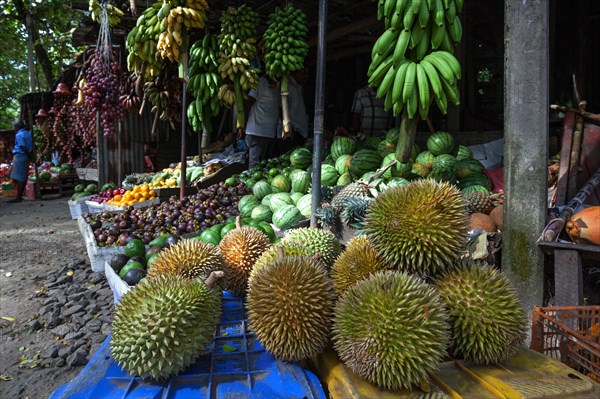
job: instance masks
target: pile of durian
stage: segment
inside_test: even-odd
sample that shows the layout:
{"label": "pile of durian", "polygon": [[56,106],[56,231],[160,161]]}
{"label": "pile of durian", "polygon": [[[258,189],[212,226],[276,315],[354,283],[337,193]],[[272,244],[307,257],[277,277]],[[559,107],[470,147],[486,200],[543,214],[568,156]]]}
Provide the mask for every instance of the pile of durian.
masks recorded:
{"label": "pile of durian", "polygon": [[[146,280],[125,295],[116,309],[111,350],[118,363],[133,374],[158,379],[178,373],[207,347],[218,319],[220,290],[226,288],[234,294],[245,297],[249,325],[264,348],[280,360],[298,361],[314,357],[332,346],[348,368],[371,383],[386,389],[419,389],[443,361],[453,358],[484,364],[500,362],[515,353],[524,339],[526,322],[523,310],[507,278],[491,266],[462,257],[467,240],[468,216],[459,190],[448,183],[426,179],[388,188],[370,201],[362,217],[362,234],[355,237],[343,248],[332,232],[323,229],[301,228],[288,231],[279,243],[271,245],[267,236],[252,227],[241,226],[228,232],[218,247],[185,239],[160,254],[164,260],[154,262]],[[203,281],[219,272],[225,275],[209,288]]]}

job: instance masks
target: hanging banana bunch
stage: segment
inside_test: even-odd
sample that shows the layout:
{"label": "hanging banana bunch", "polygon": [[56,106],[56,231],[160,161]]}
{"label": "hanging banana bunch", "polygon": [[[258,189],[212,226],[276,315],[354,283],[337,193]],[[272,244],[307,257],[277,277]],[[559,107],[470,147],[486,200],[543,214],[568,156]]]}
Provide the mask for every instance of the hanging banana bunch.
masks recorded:
{"label": "hanging banana bunch", "polygon": [[160,69],[162,61],[158,56],[157,50],[157,45],[161,29],[160,23],[161,17],[160,12],[163,2],[156,2],[151,7],[147,8],[137,20],[136,25],[127,36],[126,43],[126,47],[128,52],[127,61],[128,70],[142,76],[147,81],[152,80],[158,73]]}
{"label": "hanging banana bunch", "polygon": [[174,129],[174,123],[181,121],[182,91],[182,87],[181,82],[176,72],[165,63],[157,75],[153,80],[145,82],[143,87],[144,95],[144,102],[149,102],[151,106],[151,112],[155,114],[152,130],[152,135],[156,130],[158,120],[168,120]]}
{"label": "hanging banana bunch", "polygon": [[[108,20],[110,26],[115,26],[119,24],[124,13],[118,7],[114,5],[109,2],[105,3]],[[101,15],[103,10],[102,6],[101,1],[97,0],[89,0],[89,9],[90,15],[93,21],[100,23],[101,19]]]}
{"label": "hanging banana bunch", "polygon": [[443,114],[447,114],[448,102],[457,106],[461,103],[457,83],[461,76],[461,66],[453,54],[455,44],[460,42],[462,35],[462,27],[457,14],[462,10],[463,0],[378,0],[377,18],[384,20],[385,30],[375,43],[372,52],[372,61],[368,70],[369,86],[377,89],[377,97],[384,99],[384,107],[386,111],[391,110],[394,116],[403,115],[402,124],[411,128],[400,131],[410,133],[399,140],[396,155],[400,162],[407,162],[414,139],[414,132],[419,115],[423,120],[427,118],[433,100]]}
{"label": "hanging banana bunch", "polygon": [[206,14],[208,7],[206,0],[165,0],[159,12],[159,19],[162,30],[158,39],[157,48],[160,55],[163,59],[167,59],[173,62],[178,62],[180,54],[180,49],[182,45],[185,31],[194,28],[204,28],[207,18]]}
{"label": "hanging banana bunch", "polygon": [[305,58],[308,52],[308,44],[305,39],[308,32],[306,24],[306,16],[303,11],[290,4],[283,9],[277,8],[274,13],[270,15],[268,27],[263,36],[266,50],[265,59],[266,71],[273,77],[280,79],[281,85],[283,128],[282,138],[285,138],[291,129],[291,121],[289,117],[288,90],[289,73],[303,68]]}
{"label": "hanging banana bunch", "polygon": [[218,54],[217,37],[207,31],[204,38],[194,43],[190,49],[189,78],[187,87],[188,91],[194,95],[195,100],[190,102],[187,109],[188,120],[194,131],[197,132],[201,130],[211,131],[211,125],[210,120],[220,112],[220,104],[217,94],[222,83],[221,77],[218,72]]}
{"label": "hanging banana bunch", "polygon": [[219,88],[217,96],[226,106],[232,106],[235,102],[237,109],[237,128],[245,127],[245,118],[243,100],[245,91],[258,86],[259,76],[259,70],[251,65],[257,52],[256,41],[259,14],[245,4],[237,8],[229,7],[221,16],[221,31],[218,38],[218,42],[220,50],[218,71],[221,75],[222,79],[228,81]]}

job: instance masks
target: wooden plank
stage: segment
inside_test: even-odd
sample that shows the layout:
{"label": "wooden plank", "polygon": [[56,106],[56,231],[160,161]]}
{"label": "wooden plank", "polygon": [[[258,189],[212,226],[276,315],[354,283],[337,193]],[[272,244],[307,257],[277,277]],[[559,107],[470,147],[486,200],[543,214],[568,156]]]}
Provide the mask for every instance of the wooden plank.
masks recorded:
{"label": "wooden plank", "polygon": [[567,197],[569,168],[571,151],[573,136],[573,132],[576,121],[576,114],[573,112],[567,112],[563,122],[562,143],[561,149],[559,170],[556,193],[556,205],[565,205],[570,200]]}
{"label": "wooden plank", "polygon": [[555,306],[578,306],[583,305],[583,285],[582,260],[579,251],[573,250],[558,249],[554,251],[555,259],[554,267],[555,287]]}
{"label": "wooden plank", "polygon": [[538,246],[546,253],[550,255],[554,254],[555,250],[575,250],[579,251],[584,259],[596,260],[600,261],[600,246],[580,244],[578,244],[567,242],[539,241]]}

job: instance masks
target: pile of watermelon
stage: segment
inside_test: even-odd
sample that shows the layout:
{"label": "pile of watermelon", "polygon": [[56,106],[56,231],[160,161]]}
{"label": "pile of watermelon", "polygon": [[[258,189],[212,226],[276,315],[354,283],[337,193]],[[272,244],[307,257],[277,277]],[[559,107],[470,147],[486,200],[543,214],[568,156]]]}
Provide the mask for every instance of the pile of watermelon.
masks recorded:
{"label": "pile of watermelon", "polygon": [[[237,184],[237,179],[241,180],[252,190],[252,194],[242,197],[238,204],[238,210],[243,217],[262,222],[270,223],[283,230],[287,229],[311,215],[311,203],[312,153],[309,149],[301,147],[274,159],[266,160],[260,164],[231,178],[230,184]],[[395,184],[404,184],[410,180],[422,178],[433,178],[440,181],[447,181],[458,186],[464,194],[477,191],[489,193],[492,188],[492,182],[484,173],[484,166],[474,158],[468,147],[456,145],[453,136],[446,132],[435,132],[428,137],[425,150],[421,151],[418,146],[414,145],[409,162],[403,164],[398,162],[386,170],[377,181],[376,188],[380,190]],[[381,168],[396,160],[395,153],[399,130],[395,128],[388,131],[384,139],[370,137],[360,143],[349,137],[336,136],[322,162],[321,171],[321,186],[345,186],[358,179],[368,180]]]}

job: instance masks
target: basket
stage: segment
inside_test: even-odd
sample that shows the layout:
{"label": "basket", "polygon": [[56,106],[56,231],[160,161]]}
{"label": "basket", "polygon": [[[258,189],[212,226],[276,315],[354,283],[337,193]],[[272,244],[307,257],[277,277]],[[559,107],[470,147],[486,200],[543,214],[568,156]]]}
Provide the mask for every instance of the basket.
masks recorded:
{"label": "basket", "polygon": [[567,307],[535,307],[533,314],[531,348],[532,349],[556,359],[596,381],[600,382],[600,306],[569,306]]}

